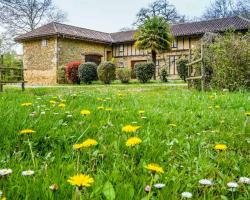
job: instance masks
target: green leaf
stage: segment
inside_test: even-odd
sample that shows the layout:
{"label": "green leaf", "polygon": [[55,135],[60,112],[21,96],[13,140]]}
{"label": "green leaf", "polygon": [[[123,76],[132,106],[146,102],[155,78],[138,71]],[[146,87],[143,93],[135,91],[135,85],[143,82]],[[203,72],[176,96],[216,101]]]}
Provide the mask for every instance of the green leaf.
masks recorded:
{"label": "green leaf", "polygon": [[104,185],[103,189],[103,193],[107,200],[114,200],[116,195],[115,196],[115,191],[113,186],[108,180]]}

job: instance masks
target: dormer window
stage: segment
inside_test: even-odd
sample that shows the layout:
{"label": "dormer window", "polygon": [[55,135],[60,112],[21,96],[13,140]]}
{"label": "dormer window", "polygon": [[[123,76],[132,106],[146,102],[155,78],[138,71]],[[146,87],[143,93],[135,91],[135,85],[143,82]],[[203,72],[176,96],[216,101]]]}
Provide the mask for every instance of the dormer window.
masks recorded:
{"label": "dormer window", "polygon": [[172,48],[178,48],[178,43],[176,39],[173,40]]}
{"label": "dormer window", "polygon": [[41,46],[43,47],[47,47],[48,45],[48,40],[47,39],[43,39],[41,42]]}

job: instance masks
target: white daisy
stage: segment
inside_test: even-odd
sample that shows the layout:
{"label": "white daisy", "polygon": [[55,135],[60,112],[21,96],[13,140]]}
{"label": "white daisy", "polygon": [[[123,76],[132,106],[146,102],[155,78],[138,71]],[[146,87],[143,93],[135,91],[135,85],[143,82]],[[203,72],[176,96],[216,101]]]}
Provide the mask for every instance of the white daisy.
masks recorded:
{"label": "white daisy", "polygon": [[158,189],[161,189],[165,187],[165,184],[159,183],[157,184],[155,184],[154,187]]}
{"label": "white daisy", "polygon": [[199,183],[202,185],[210,186],[214,184],[213,183],[212,180],[206,179],[202,179],[198,181],[200,182]]}
{"label": "white daisy", "polygon": [[246,177],[240,177],[239,182],[239,183],[246,184],[250,184],[250,178]]}
{"label": "white daisy", "polygon": [[234,182],[230,182],[226,184],[228,185],[226,186],[228,186],[230,191],[233,192],[235,192],[237,187],[238,187],[238,183]]}
{"label": "white daisy", "polygon": [[180,195],[182,195],[182,198],[192,198],[192,193],[188,192],[184,192]]}
{"label": "white daisy", "polygon": [[10,169],[0,169],[0,176],[6,176],[12,173],[12,170]]}
{"label": "white daisy", "polygon": [[26,170],[28,171],[23,171],[22,174],[24,176],[32,176],[35,172],[31,170]]}
{"label": "white daisy", "polygon": [[41,115],[45,115],[45,111],[43,111],[42,110]]}
{"label": "white daisy", "polygon": [[66,116],[68,117],[66,118],[72,118],[74,116],[70,114]]}
{"label": "white daisy", "polygon": [[3,193],[0,189],[0,197],[2,197]]}

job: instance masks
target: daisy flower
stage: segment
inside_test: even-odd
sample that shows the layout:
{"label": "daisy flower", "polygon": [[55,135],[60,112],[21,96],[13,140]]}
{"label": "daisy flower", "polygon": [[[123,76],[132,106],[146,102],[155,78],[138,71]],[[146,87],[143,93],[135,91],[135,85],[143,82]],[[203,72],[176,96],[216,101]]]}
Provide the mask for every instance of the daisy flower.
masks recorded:
{"label": "daisy flower", "polygon": [[239,183],[246,184],[250,184],[250,178],[246,177],[240,177],[239,182]]}
{"label": "daisy flower", "polygon": [[34,175],[35,172],[31,170],[26,170],[28,171],[23,171],[22,174],[24,176],[30,176]]}
{"label": "daisy flower", "polygon": [[12,170],[10,169],[0,169],[0,176],[6,176],[12,174]]}
{"label": "daisy flower", "polygon": [[165,186],[165,184],[159,183],[158,183],[154,185],[155,188],[160,189],[164,188]]}
{"label": "daisy flower", "polygon": [[227,186],[231,189],[228,189],[233,192],[237,190],[235,189],[239,186],[238,183],[234,182],[229,182],[228,184],[227,182]]}
{"label": "daisy flower", "polygon": [[212,180],[206,179],[202,179],[198,181],[200,182],[199,183],[202,185],[210,186],[214,184],[213,183]]}
{"label": "daisy flower", "polygon": [[192,193],[188,192],[184,192],[180,195],[182,195],[182,198],[190,198],[188,199],[192,198]]}

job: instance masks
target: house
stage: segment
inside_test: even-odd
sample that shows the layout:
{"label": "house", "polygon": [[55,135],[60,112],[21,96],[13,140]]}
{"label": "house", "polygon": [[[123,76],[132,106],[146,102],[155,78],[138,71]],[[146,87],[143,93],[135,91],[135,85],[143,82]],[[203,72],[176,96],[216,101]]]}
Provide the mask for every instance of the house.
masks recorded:
{"label": "house", "polygon": [[[150,51],[138,49],[134,46],[135,41],[133,36],[136,31],[125,31],[113,33],[108,33],[57,23],[53,22],[36,29],[28,33],[21,35],[14,40],[23,44],[23,59],[25,71],[25,78],[29,83],[38,84],[53,84],[57,83],[57,70],[60,66],[64,66],[70,61],[94,62],[98,64],[103,61],[109,61],[114,57],[116,64],[120,67],[128,67],[133,70],[136,63],[147,61],[150,57]],[[174,38],[172,50],[161,54],[157,58],[157,73],[159,73],[160,67],[165,66],[168,68],[170,76],[177,77],[176,62],[181,55],[189,55],[190,51],[195,47],[205,32],[213,32],[222,33],[229,29],[234,29],[235,31],[246,32],[250,26],[250,21],[238,16],[226,18],[195,22],[176,24],[171,26],[171,32]]]}

